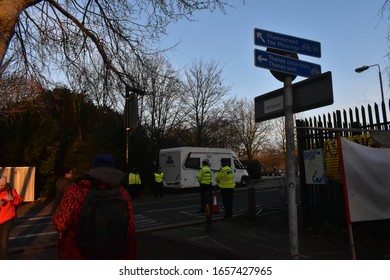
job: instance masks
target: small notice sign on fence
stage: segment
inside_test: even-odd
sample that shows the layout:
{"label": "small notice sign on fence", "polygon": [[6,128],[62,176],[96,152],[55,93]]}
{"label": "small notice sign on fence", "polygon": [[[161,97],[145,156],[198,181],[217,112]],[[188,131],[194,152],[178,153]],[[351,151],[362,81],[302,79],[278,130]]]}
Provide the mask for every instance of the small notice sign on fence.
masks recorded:
{"label": "small notice sign on fence", "polygon": [[325,177],[326,179],[325,172],[324,161],[323,150],[321,149],[315,149],[311,150],[305,150],[303,153],[304,157],[304,161],[306,180],[306,184],[325,184]]}

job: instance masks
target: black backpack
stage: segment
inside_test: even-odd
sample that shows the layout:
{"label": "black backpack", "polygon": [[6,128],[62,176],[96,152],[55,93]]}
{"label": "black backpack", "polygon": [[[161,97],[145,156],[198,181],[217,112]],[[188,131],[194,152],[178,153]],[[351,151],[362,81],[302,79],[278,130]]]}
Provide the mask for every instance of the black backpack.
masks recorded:
{"label": "black backpack", "polygon": [[86,196],[81,209],[80,216],[79,227],[76,233],[76,244],[86,259],[122,259],[127,248],[129,216],[127,205],[118,188],[106,188],[100,189],[96,187],[91,187]]}

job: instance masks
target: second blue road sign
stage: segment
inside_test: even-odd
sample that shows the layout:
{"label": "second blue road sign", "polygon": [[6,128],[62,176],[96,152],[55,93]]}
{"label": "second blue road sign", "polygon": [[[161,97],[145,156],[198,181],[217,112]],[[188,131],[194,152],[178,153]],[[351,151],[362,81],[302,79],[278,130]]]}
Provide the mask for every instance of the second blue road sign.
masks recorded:
{"label": "second blue road sign", "polygon": [[255,49],[254,52],[255,66],[294,75],[302,76],[307,77],[312,77],[321,74],[321,65],[315,64],[297,59],[289,58],[289,57]]}

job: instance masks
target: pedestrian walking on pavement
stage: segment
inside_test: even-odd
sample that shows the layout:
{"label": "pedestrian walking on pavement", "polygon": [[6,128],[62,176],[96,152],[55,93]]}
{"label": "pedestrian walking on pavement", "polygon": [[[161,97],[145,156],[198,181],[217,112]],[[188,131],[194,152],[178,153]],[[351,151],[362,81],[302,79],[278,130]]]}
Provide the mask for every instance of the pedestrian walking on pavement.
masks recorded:
{"label": "pedestrian walking on pavement", "polygon": [[55,196],[53,204],[53,209],[55,210],[58,206],[59,205],[64,194],[67,188],[72,182],[73,173],[71,167],[67,166],[62,169],[62,170],[59,178],[57,179],[56,184],[56,189]]}
{"label": "pedestrian walking on pavement", "polygon": [[202,168],[199,170],[197,178],[200,185],[200,213],[204,213],[205,211],[206,205],[207,205],[211,206],[212,202],[212,172],[209,166],[209,160],[205,158],[202,162]]}
{"label": "pedestrian walking on pavement", "polygon": [[234,174],[234,173],[230,166],[230,159],[226,159],[222,158],[221,161],[221,168],[216,177],[216,181],[218,185],[221,190],[221,195],[225,213],[223,217],[228,218],[232,217],[233,213],[233,192],[235,187]]}
{"label": "pedestrian walking on pavement", "polygon": [[[87,194],[98,193],[102,198],[100,190],[106,190],[111,194],[115,191],[116,197],[122,197],[123,201],[127,206],[128,215],[128,220],[125,227],[126,244],[122,247],[124,252],[117,259],[135,259],[136,251],[135,234],[134,213],[130,197],[127,191],[123,186],[125,175],[121,170],[115,168],[114,161],[112,155],[106,154],[98,154],[94,159],[91,170],[84,174],[81,179],[76,182],[71,184],[66,190],[59,206],[54,214],[52,219],[55,230],[59,232],[57,243],[57,253],[59,259],[98,259],[94,257],[86,256],[82,251],[81,245],[78,239],[78,233],[82,225],[80,220],[84,202],[95,198]],[[93,244],[94,248],[109,247],[117,247],[118,242],[113,233],[109,240],[110,244]],[[116,228],[103,228],[99,234],[115,231]],[[91,228],[90,234],[96,235]],[[113,204],[111,208],[115,208]]]}
{"label": "pedestrian walking on pavement", "polygon": [[16,207],[22,204],[23,200],[21,196],[17,192],[7,181],[7,176],[1,176],[0,179],[0,259],[4,260],[7,259],[8,253],[8,242],[10,234],[16,214]]}
{"label": "pedestrian walking on pavement", "polygon": [[157,169],[155,173],[154,172],[155,184],[155,198],[159,198],[158,197],[162,198],[163,196],[163,188],[164,174],[162,171],[161,167],[157,167]]}

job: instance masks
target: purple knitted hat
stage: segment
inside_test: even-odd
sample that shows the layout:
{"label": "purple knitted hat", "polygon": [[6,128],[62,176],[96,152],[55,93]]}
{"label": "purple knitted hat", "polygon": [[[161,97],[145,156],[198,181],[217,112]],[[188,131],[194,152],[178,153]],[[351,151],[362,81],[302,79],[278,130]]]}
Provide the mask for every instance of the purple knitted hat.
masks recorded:
{"label": "purple knitted hat", "polygon": [[114,160],[113,156],[110,154],[97,154],[95,157],[94,162],[93,160],[92,168],[103,167],[115,167]]}

